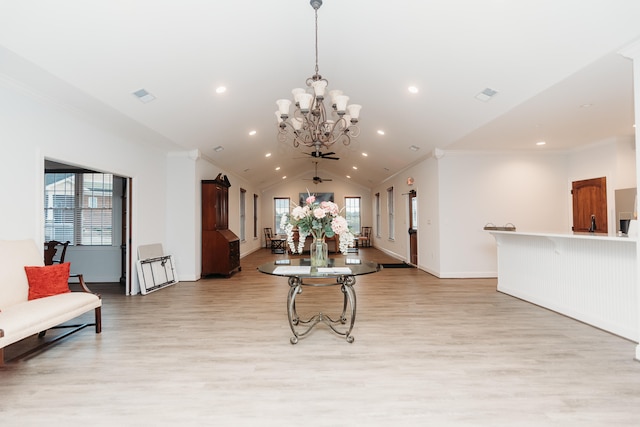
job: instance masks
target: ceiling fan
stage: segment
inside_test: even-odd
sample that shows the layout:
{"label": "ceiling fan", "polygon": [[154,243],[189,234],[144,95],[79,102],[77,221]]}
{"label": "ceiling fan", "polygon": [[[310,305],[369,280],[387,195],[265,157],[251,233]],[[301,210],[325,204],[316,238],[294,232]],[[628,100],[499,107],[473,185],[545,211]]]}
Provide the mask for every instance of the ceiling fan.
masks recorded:
{"label": "ceiling fan", "polygon": [[339,157],[333,157],[331,156],[337,153],[333,152],[329,152],[323,153],[317,150],[310,153],[302,153],[312,157],[317,158],[335,160],[339,160]]}
{"label": "ceiling fan", "polygon": [[309,179],[303,179],[306,180],[312,180],[315,185],[316,183],[316,185],[325,181],[332,181],[332,179],[322,178],[318,176],[318,170],[317,172],[318,163],[316,160],[315,165],[315,175],[313,178]]}

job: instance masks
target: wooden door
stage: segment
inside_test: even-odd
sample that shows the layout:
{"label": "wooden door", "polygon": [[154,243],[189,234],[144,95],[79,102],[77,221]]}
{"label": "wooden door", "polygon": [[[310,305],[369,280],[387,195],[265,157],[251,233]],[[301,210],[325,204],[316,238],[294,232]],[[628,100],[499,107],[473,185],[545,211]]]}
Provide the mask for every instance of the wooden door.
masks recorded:
{"label": "wooden door", "polygon": [[417,194],[415,190],[411,190],[409,193],[409,210],[410,214],[409,221],[409,238],[410,260],[410,264],[417,266],[418,261],[417,256],[418,240],[417,236],[418,232],[417,215]]}
{"label": "wooden door", "polygon": [[596,228],[592,231],[599,233],[608,233],[606,181],[606,177],[602,177],[572,182],[572,189],[573,211],[573,231],[578,232],[586,232],[590,231],[592,215],[595,219]]}

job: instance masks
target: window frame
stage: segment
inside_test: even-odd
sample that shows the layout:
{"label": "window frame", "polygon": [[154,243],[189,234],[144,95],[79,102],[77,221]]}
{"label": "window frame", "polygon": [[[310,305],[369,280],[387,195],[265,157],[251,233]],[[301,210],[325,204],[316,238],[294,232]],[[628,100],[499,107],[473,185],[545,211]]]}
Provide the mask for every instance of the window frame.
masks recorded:
{"label": "window frame", "polygon": [[387,199],[388,221],[388,229],[389,235],[388,240],[395,240],[395,215],[394,210],[395,206],[394,199],[394,188],[390,186],[387,190]]}
{"label": "window frame", "polygon": [[[280,230],[280,222],[282,214],[286,213],[290,213],[291,203],[290,197],[274,197],[274,204],[273,217],[274,225],[273,229],[275,234],[284,234],[286,230]],[[278,207],[279,201],[280,201],[282,205],[286,205],[286,210],[284,206]]]}
{"label": "window frame", "polygon": [[240,212],[239,211],[240,221],[240,239],[242,242],[246,242],[246,190],[240,187],[240,197],[239,204],[240,204],[239,208]]}
{"label": "window frame", "polygon": [[[344,215],[350,229],[352,233],[356,234],[360,234],[362,230],[362,200],[361,196],[344,196]],[[357,204],[356,213],[351,212],[352,208],[350,202],[352,201]],[[357,217],[357,227],[352,224],[352,218]]]}
{"label": "window frame", "polygon": [[[45,240],[69,241],[71,245],[93,246],[100,247],[113,246],[115,241],[114,226],[116,222],[113,216],[114,176],[110,174],[99,173],[90,171],[56,170],[46,170],[44,180],[44,230]],[[57,232],[57,228],[62,228],[61,232]],[[62,204],[55,201],[64,200]]]}
{"label": "window frame", "polygon": [[254,193],[253,196],[253,238],[256,239],[258,238],[258,195]]}
{"label": "window frame", "polygon": [[381,236],[381,202],[380,193],[375,193],[375,208],[376,224],[375,222],[376,228],[376,237],[380,238]]}

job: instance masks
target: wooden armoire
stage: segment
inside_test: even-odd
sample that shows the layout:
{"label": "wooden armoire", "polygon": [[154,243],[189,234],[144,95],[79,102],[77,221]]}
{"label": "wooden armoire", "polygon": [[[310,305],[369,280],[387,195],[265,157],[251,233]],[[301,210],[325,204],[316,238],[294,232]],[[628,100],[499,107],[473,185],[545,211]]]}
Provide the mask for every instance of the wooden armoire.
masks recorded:
{"label": "wooden armoire", "polygon": [[230,184],[226,175],[219,174],[215,180],[202,180],[202,277],[217,275],[229,277],[236,271],[240,271],[240,240],[228,227],[228,191]]}

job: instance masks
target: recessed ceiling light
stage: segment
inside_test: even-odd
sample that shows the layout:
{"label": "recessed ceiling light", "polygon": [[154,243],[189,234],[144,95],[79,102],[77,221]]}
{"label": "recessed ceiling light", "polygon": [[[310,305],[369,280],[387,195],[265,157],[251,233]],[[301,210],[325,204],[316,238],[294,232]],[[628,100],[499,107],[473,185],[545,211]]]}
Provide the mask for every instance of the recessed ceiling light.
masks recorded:
{"label": "recessed ceiling light", "polygon": [[586,103],[581,105],[580,104],[580,108],[589,108],[593,106],[594,105],[590,103]]}
{"label": "recessed ceiling light", "polygon": [[367,157],[368,155],[365,151],[364,153],[363,151],[362,156]]}
{"label": "recessed ceiling light", "polygon": [[279,166],[274,169],[277,171],[278,171],[282,168]]}
{"label": "recessed ceiling light", "polygon": [[359,168],[356,166],[351,167],[355,170],[356,170]]}
{"label": "recessed ceiling light", "polygon": [[538,141],[540,142],[536,142],[537,147],[538,146],[541,146],[546,145],[546,142],[544,141]]}
{"label": "recessed ceiling light", "polygon": [[421,148],[415,145],[411,145],[409,148],[413,151],[417,151]]}
{"label": "recessed ceiling light", "polygon": [[265,157],[267,157],[267,158],[271,156],[272,154],[271,153],[267,153],[266,155],[265,153]]}
{"label": "recessed ceiling light", "polygon": [[283,176],[282,178],[283,180],[287,178],[287,176]]}
{"label": "recessed ceiling light", "polygon": [[417,94],[419,91],[419,89],[415,86],[409,86],[408,89],[409,92],[413,94]]}
{"label": "recessed ceiling light", "polygon": [[250,136],[253,136],[257,134],[257,131],[255,130],[251,130],[249,133]]}
{"label": "recessed ceiling light", "polygon": [[219,86],[221,87],[217,87],[215,91],[217,92],[215,93],[221,94],[226,92],[227,88],[224,86]]}
{"label": "recessed ceiling light", "polygon": [[220,146],[218,146],[214,148],[215,153],[216,152],[220,152],[224,150],[224,147]]}
{"label": "recessed ceiling light", "polygon": [[351,176],[350,175],[346,175],[347,178],[350,179],[351,179]]}
{"label": "recessed ceiling light", "polygon": [[385,132],[383,130],[379,130],[376,132],[380,135],[385,135]]}
{"label": "recessed ceiling light", "polygon": [[134,92],[133,91],[133,95],[139,99],[142,103],[148,103],[156,99],[155,96],[150,93],[145,89],[140,89]]}

